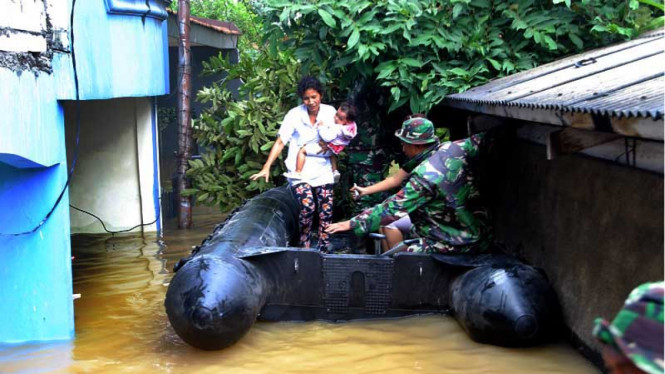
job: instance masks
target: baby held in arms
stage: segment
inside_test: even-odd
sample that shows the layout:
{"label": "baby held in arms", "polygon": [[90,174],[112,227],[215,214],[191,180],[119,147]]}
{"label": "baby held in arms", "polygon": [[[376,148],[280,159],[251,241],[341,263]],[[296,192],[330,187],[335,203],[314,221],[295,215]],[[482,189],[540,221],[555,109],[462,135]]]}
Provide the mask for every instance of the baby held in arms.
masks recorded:
{"label": "baby held in arms", "polygon": [[317,122],[315,125],[321,141],[306,144],[299,150],[296,162],[296,168],[295,172],[283,174],[288,178],[293,179],[302,179],[302,171],[306,161],[307,156],[326,157],[330,158],[336,183],[339,178],[339,173],[337,170],[337,160],[336,156],[342,151],[357,134],[357,127],[355,122],[356,112],[355,108],[351,105],[347,103],[343,103],[338,109],[335,115],[333,124]]}

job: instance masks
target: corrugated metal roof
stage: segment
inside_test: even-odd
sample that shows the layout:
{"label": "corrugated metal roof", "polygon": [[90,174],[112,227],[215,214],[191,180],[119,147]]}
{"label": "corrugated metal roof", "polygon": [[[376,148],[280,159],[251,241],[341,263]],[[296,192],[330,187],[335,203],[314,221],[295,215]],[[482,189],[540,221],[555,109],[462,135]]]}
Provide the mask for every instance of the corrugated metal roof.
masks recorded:
{"label": "corrugated metal roof", "polygon": [[233,23],[210,19],[190,16],[190,21],[199,25],[210,28],[225,34],[234,35],[241,35],[240,31]]}
{"label": "corrugated metal roof", "polygon": [[664,76],[665,71],[664,34],[663,29],[645,35],[635,40],[571,56],[533,69],[495,80],[462,93],[448,96],[446,102],[453,106],[457,102],[494,105],[600,114],[618,117],[648,117],[659,120],[663,116],[665,87]]}
{"label": "corrugated metal roof", "polygon": [[[219,32],[224,34],[233,35],[242,35],[242,32],[234,24],[230,22],[226,22],[212,19],[190,16],[190,22]],[[177,12],[167,8],[168,13],[173,14],[177,16]]]}

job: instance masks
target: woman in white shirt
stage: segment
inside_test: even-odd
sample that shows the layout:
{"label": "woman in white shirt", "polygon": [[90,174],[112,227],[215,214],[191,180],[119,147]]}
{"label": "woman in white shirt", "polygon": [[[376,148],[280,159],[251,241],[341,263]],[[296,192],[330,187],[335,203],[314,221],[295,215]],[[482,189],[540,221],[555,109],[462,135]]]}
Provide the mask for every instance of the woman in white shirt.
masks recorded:
{"label": "woman in white shirt", "polygon": [[[304,77],[298,84],[297,93],[302,99],[303,104],[291,109],[286,115],[278,132],[278,136],[270,152],[267,160],[260,172],[251,176],[252,180],[263,178],[269,180],[270,168],[281,152],[285,145],[289,143],[288,153],[285,162],[288,172],[294,172],[296,168],[297,153],[303,145],[314,142],[318,142],[319,135],[315,124],[318,122],[333,123],[336,110],[331,105],[321,104],[321,100],[324,93],[322,85],[315,77]],[[333,196],[333,174],[329,157],[308,157],[301,174],[301,179],[289,181],[293,186],[301,207],[300,218],[300,246],[309,248],[314,214],[318,211],[319,217],[318,240],[318,249],[325,252],[329,242],[329,234],[323,230],[332,222]]]}

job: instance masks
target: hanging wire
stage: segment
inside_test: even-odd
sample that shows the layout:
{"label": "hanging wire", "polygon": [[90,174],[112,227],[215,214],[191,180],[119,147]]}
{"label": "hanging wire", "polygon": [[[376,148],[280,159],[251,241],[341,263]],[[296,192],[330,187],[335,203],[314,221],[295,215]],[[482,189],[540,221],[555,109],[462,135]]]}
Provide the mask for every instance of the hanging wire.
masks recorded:
{"label": "hanging wire", "polygon": [[153,221],[149,223],[144,223],[138,224],[128,229],[120,230],[116,231],[110,230],[108,230],[105,224],[101,218],[94,214],[88,211],[79,208],[70,204],[69,206],[73,209],[78,211],[89,215],[97,219],[101,224],[105,232],[112,234],[112,235],[115,234],[128,232],[139,227],[148,226],[153,224],[157,222],[158,217]]}

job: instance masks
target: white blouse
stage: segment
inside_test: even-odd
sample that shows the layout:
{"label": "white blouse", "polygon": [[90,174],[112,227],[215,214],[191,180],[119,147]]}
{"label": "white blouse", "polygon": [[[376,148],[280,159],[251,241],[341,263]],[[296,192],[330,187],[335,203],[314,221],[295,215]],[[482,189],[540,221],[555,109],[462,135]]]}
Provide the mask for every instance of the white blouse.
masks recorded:
{"label": "white blouse", "polygon": [[[303,145],[314,142],[318,142],[320,138],[317,130],[310,122],[306,106],[303,104],[290,110],[285,116],[278,133],[284,144],[289,144],[288,152],[285,164],[289,172],[295,171],[298,152]],[[333,183],[333,176],[331,164],[329,158],[321,157],[307,157],[302,173],[303,181],[314,187],[320,186]],[[320,104],[320,109],[315,122],[332,123],[336,112],[335,107],[325,104]]]}

